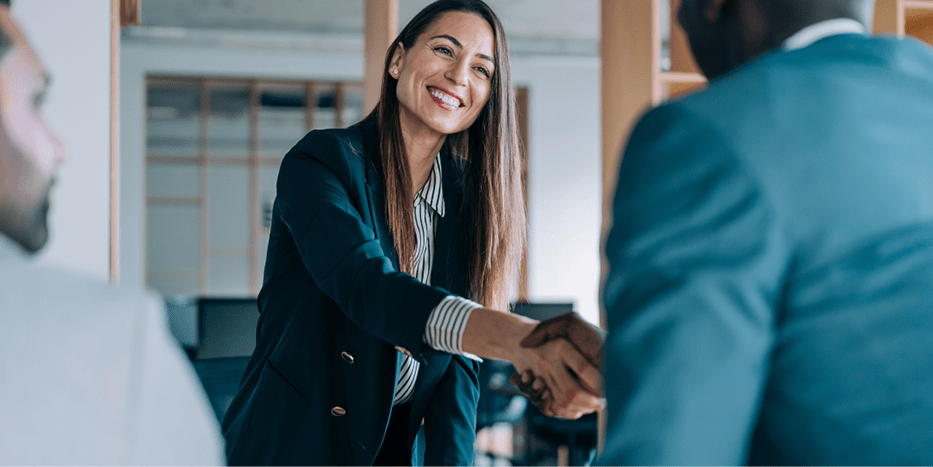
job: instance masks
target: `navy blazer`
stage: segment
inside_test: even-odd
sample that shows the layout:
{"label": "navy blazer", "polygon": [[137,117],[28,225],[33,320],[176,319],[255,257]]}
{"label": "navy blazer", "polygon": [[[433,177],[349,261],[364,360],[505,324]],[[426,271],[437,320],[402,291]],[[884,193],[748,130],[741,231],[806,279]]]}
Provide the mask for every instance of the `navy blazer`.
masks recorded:
{"label": "navy blazer", "polygon": [[933,465],[933,50],[917,41],[844,34],[828,37],[795,51],[776,50],[711,83],[707,90],[650,111],[634,129],[622,162],[606,249],[610,270],[604,290],[609,332],[605,358],[608,433],[600,462],[611,465],[754,464],[777,465]]}
{"label": "navy blazer", "polygon": [[[260,313],[256,346],[236,395],[222,423],[230,464],[371,465],[381,445],[390,416],[397,378],[403,354],[410,354],[422,364],[412,401],[410,441],[424,435],[424,462],[431,465],[470,465],[472,461],[478,388],[478,363],[467,358],[437,351],[423,344],[423,334],[430,311],[449,293],[464,295],[466,288],[460,233],[463,193],[460,167],[446,150],[442,154],[446,216],[438,219],[431,287],[399,271],[397,257],[385,219],[383,176],[373,156],[378,147],[374,125],[362,124],[351,128],[311,131],[285,155],[279,173],[263,285],[258,298]],[[417,434],[423,419],[425,430]]]}

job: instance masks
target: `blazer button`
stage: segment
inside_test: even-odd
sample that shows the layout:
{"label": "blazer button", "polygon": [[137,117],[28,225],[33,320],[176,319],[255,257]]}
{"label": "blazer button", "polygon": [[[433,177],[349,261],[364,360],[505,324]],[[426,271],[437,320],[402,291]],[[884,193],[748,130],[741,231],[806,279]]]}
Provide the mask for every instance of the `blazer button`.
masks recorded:
{"label": "blazer button", "polygon": [[354,357],[345,351],[341,353],[342,358],[346,361],[351,364],[355,361]]}
{"label": "blazer button", "polygon": [[407,349],[400,346],[395,346],[395,349],[405,355],[410,357],[412,356],[411,352]]}
{"label": "blazer button", "polygon": [[331,409],[331,414],[336,417],[344,416],[346,414],[346,410],[344,408],[337,406],[336,406]]}

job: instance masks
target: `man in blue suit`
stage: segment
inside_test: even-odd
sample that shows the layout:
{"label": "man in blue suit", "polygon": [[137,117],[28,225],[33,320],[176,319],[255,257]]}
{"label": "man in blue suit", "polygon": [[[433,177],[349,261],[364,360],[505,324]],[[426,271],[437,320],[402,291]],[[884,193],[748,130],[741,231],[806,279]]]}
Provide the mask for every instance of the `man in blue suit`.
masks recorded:
{"label": "man in blue suit", "polygon": [[636,126],[625,150],[613,207],[614,223],[605,248],[611,269],[604,289],[609,336],[603,356],[609,432],[600,461],[607,464],[933,464],[933,49],[913,40],[865,35],[865,13],[872,11],[872,2],[849,0],[683,0],[679,16],[699,65],[711,81],[707,90],[649,111]]}

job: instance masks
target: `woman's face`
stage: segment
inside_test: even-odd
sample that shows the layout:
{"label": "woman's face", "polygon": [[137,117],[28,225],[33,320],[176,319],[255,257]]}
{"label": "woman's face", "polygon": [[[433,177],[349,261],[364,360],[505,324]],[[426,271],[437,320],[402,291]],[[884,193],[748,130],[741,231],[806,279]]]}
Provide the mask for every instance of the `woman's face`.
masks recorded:
{"label": "woman's face", "polygon": [[426,132],[447,135],[463,131],[474,122],[488,100],[495,66],[494,58],[495,48],[493,32],[487,21],[475,14],[457,11],[452,11],[443,14],[427,27],[409,50],[405,50],[400,43],[396,51],[388,74],[398,80],[397,95],[400,106],[400,121],[403,132],[412,135],[420,135]]}

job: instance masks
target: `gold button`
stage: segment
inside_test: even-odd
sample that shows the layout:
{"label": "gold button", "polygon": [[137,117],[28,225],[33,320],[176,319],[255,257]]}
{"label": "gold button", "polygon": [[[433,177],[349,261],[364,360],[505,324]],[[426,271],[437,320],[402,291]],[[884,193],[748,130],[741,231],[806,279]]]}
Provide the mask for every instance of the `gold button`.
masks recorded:
{"label": "gold button", "polygon": [[345,351],[341,353],[342,358],[349,363],[354,363],[354,357]]}
{"label": "gold button", "polygon": [[346,410],[344,408],[337,406],[335,406],[335,407],[331,409],[331,414],[336,417],[344,416],[346,414]]}
{"label": "gold button", "polygon": [[400,346],[396,346],[395,349],[405,355],[411,357],[412,355],[409,350]]}

